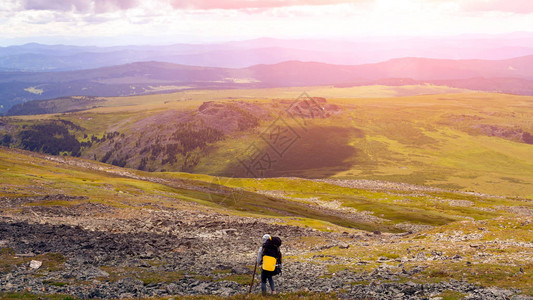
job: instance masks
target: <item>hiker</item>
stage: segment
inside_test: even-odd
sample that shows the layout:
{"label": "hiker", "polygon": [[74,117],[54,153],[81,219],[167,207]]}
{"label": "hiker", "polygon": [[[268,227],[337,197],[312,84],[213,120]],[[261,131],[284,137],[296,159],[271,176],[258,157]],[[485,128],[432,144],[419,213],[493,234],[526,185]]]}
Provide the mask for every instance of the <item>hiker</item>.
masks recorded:
{"label": "hiker", "polygon": [[266,294],[266,283],[268,279],[272,294],[276,294],[273,276],[277,275],[282,273],[282,255],[279,248],[281,245],[281,239],[278,237],[270,237],[266,241],[262,247],[261,281],[261,289],[263,294]]}

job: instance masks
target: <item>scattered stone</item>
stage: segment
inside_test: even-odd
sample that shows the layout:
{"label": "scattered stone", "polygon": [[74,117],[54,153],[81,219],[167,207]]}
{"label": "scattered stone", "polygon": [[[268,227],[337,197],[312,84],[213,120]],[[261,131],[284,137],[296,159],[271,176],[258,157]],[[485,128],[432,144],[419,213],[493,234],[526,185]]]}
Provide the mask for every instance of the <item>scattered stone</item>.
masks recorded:
{"label": "scattered stone", "polygon": [[347,249],[351,246],[348,244],[342,244],[338,246],[340,247],[338,248],[343,249]]}
{"label": "scattered stone", "polygon": [[[46,272],[40,277],[29,276],[27,267],[15,268],[12,272],[0,275],[0,292],[23,292],[28,288],[32,293],[47,294],[64,294],[83,299],[94,298],[108,299],[161,297],[165,298],[204,294],[227,296],[246,294],[248,287],[227,279],[229,274],[248,275],[252,272],[247,266],[253,263],[260,240],[250,236],[249,232],[265,232],[284,237],[284,254],[290,256],[303,254],[320,249],[359,247],[371,247],[378,243],[389,243],[393,248],[399,240],[399,235],[363,233],[357,235],[358,239],[345,242],[349,234],[319,231],[267,222],[252,218],[192,213],[183,211],[151,211],[145,215],[129,219],[82,217],[47,219],[50,223],[34,223],[0,217],[0,230],[3,243],[13,249],[14,253],[37,254],[60,253],[65,262],[57,270]],[[422,284],[404,281],[408,278],[423,271],[426,267],[420,265],[405,269],[406,262],[426,261],[430,259],[453,260],[463,259],[458,255],[451,257],[446,256],[447,251],[439,251],[429,248],[413,247],[409,253],[397,259],[391,259],[384,256],[377,258],[380,266],[368,272],[356,273],[348,269],[329,273],[327,265],[373,265],[374,259],[368,261],[325,254],[310,256],[308,260],[286,261],[283,276],[274,278],[279,290],[285,292],[308,290],[312,292],[337,292],[340,298],[351,299],[427,299],[436,298],[446,291],[462,292],[470,299],[529,299],[517,296],[520,291],[487,288],[460,281],[454,281]],[[295,241],[302,237],[315,238],[321,243],[303,247],[295,246]],[[103,272],[104,266],[119,269],[117,281],[104,280],[116,272]],[[462,240],[465,233],[450,234]],[[78,226],[64,225],[65,220],[70,220]],[[258,294],[261,288],[256,284],[253,291]],[[466,248],[478,241],[463,244]],[[369,281],[371,284],[353,284]],[[224,270],[220,274],[214,270]],[[166,277],[159,281],[158,276]],[[57,210],[58,215],[65,212]],[[318,258],[322,263],[316,264]]]}
{"label": "scattered stone", "polygon": [[34,253],[30,252],[28,253],[18,253],[14,255],[17,257],[32,257],[37,256]]}
{"label": "scattered stone", "polygon": [[510,298],[512,300],[533,300],[533,296],[523,295],[515,295]]}
{"label": "scattered stone", "polygon": [[236,266],[232,268],[231,271],[234,274],[243,275],[248,274],[252,274],[252,271],[249,269],[245,267],[241,266]]}
{"label": "scattered stone", "polygon": [[32,260],[31,261],[29,265],[30,268],[33,269],[39,269],[42,265],[42,261]]}

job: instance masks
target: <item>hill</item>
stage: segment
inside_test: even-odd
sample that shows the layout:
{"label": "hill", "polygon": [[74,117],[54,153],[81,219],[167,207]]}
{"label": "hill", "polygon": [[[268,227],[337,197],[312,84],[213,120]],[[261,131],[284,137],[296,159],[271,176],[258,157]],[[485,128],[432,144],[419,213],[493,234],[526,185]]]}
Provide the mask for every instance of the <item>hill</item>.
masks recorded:
{"label": "hill", "polygon": [[482,91],[489,91],[519,95],[532,95],[531,87],[533,84],[532,80],[513,78],[476,78],[453,80],[440,80],[420,81],[407,78],[389,78],[387,79],[374,80],[357,83],[339,84],[334,86],[339,87],[368,86],[371,85],[399,86],[412,85],[420,85],[429,84],[444,87],[454,87],[460,89],[466,89]]}
{"label": "hill", "polygon": [[[240,298],[248,292],[261,235],[266,232],[283,238],[283,276],[275,279],[283,299],[375,298],[398,299],[408,295],[415,300],[432,297],[493,299],[532,296],[533,189],[532,133],[533,97],[477,92],[427,85],[332,88],[323,86],[309,88],[307,95],[298,88],[222,90],[189,90],[168,94],[100,98],[76,97],[46,101],[30,108],[54,111],[83,110],[64,113],[0,118],[0,298],[140,298],[145,297]],[[260,293],[256,283],[252,293]]]}
{"label": "hill", "polygon": [[[530,83],[533,79],[533,56],[496,61],[482,60],[442,60],[418,58],[402,58],[380,63],[354,66],[334,65],[320,63],[292,61],[271,65],[259,65],[239,69],[199,67],[157,62],[145,62],[80,71],[58,72],[0,72],[0,103],[4,111],[17,104],[31,100],[38,100],[72,96],[95,96],[102,97],[135,95],[175,90],[210,88],[261,88],[327,85],[340,85],[344,86],[366,84],[370,81],[380,81],[392,78],[403,78],[421,83],[447,84],[451,87],[522,94],[529,95],[533,94]],[[13,111],[22,111],[19,107]]]}
{"label": "hill", "polygon": [[[309,91],[315,98],[304,97],[295,102],[299,89],[189,91],[165,95],[110,98],[99,102],[99,108],[60,115],[3,118],[0,133],[5,145],[38,151],[76,155],[120,166],[151,171],[184,171],[202,174],[242,177],[298,177],[382,180],[511,196],[532,197],[533,191],[528,183],[533,177],[533,163],[529,154],[533,139],[531,97],[482,93],[464,93],[393,97],[386,96],[418,91],[427,92],[427,87],[412,86],[409,90],[382,89],[383,98],[348,98],[357,91],[374,95],[378,87],[334,88],[317,87]],[[285,131],[289,149],[275,149],[267,138],[273,128]],[[265,155],[261,164],[254,162],[256,172],[248,172],[242,163],[254,151]]]}
{"label": "hill", "polygon": [[274,64],[289,60],[312,61],[330,64],[351,65],[374,63],[402,57],[424,57],[440,59],[475,59],[498,60],[533,54],[533,39],[531,34],[522,34],[518,37],[511,35],[503,35],[458,37],[422,38],[396,38],[392,39],[362,38],[355,40],[293,39],[277,39],[269,38],[210,44],[180,44],[153,46],[137,45],[106,47],[60,45],[46,45],[34,43],[14,46],[0,47],[0,69],[26,71],[64,71],[88,69],[145,61],[159,61],[178,64],[212,67],[241,68],[259,64]]}
{"label": "hill", "polygon": [[533,61],[533,55],[511,59],[498,61],[478,60],[444,60],[421,58],[400,58],[374,64],[351,66],[344,66],[293,61],[272,65],[263,65],[250,67],[260,81],[280,84],[284,81],[288,86],[295,85],[338,84],[344,83],[392,78],[409,78],[415,80],[429,81],[433,80],[483,78],[515,78],[533,80],[533,74],[531,68]]}
{"label": "hill", "polygon": [[[284,298],[312,297],[323,300],[334,287],[347,286],[337,293],[350,298],[375,297],[394,300],[401,294],[411,294],[415,297],[442,296],[492,298],[500,296],[531,295],[531,258],[527,254],[531,247],[531,200],[456,192],[419,186],[373,181],[315,181],[293,178],[261,179],[220,178],[182,173],[150,173],[121,168],[76,158],[51,156],[0,147],[0,259],[0,296],[7,298],[53,297],[58,298],[105,298],[212,294],[239,297],[247,292],[260,238],[264,231],[283,238],[283,275],[276,283]],[[390,233],[378,230],[405,232]]]}

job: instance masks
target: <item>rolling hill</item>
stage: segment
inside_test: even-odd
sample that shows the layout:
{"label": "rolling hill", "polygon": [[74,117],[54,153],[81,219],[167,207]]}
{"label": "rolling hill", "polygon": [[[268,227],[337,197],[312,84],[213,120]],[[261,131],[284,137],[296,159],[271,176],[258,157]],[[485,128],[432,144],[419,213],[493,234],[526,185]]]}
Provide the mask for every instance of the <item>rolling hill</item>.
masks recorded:
{"label": "rolling hill", "polygon": [[209,44],[182,44],[147,46],[137,45],[105,47],[57,45],[47,45],[32,43],[16,46],[0,47],[0,69],[7,69],[25,71],[63,71],[87,69],[146,61],[159,61],[178,64],[231,68],[242,68],[259,64],[274,64],[289,60],[312,61],[330,64],[351,65],[374,63],[402,57],[424,57],[440,59],[472,59],[501,60],[533,54],[533,38],[531,34],[523,33],[521,34],[482,36],[426,38],[363,38],[351,40],[301,39],[277,39],[269,38]]}
{"label": "rolling hill", "polygon": [[[242,298],[248,291],[260,238],[264,232],[283,237],[283,277],[276,282],[284,299],[335,299],[328,294],[334,287],[347,286],[336,293],[348,298],[387,297],[394,300],[401,293],[428,296],[493,298],[501,294],[523,298],[533,294],[531,251],[531,202],[521,198],[484,195],[379,181],[353,180],[309,180],[294,178],[256,179],[223,178],[183,173],[141,172],[77,158],[52,156],[0,147],[0,281],[0,297],[11,299],[46,298],[57,299],[140,297],[147,295],[167,296],[200,295],[190,299],[213,299]],[[392,283],[379,283],[386,278]],[[251,299],[262,299],[254,294]]]}
{"label": "rolling hill", "polygon": [[[364,88],[322,88],[309,90],[316,97],[295,102],[299,89],[229,90],[199,90],[167,94],[99,99],[74,99],[60,103],[86,105],[85,110],[65,114],[1,118],[0,138],[4,145],[37,151],[68,154],[126,167],[150,171],[185,171],[194,173],[240,177],[256,177],[357,178],[418,184],[495,194],[533,197],[533,191],[528,183],[532,178],[531,148],[533,144],[531,97],[459,91],[453,94],[444,94],[394,97],[393,89],[382,88],[383,98],[352,98],[351,94],[365,92]],[[288,132],[290,151],[273,152],[266,138],[273,125]],[[242,163],[249,151],[269,154],[263,161],[264,167],[249,173]],[[411,86],[412,91],[433,91],[427,87]],[[309,103],[317,103],[314,111],[309,111]],[[366,87],[374,96],[377,87]]]}
{"label": "rolling hill", "polygon": [[406,78],[423,81],[481,78],[513,78],[533,80],[533,55],[499,61],[475,60],[444,60],[421,58],[405,58],[395,59],[381,63],[352,66],[329,65],[321,63],[287,62],[274,65],[267,65],[255,66],[248,68],[255,74],[255,78],[271,85],[280,85],[284,83],[288,86],[301,85],[335,84],[392,78]]}
{"label": "rolling hill", "polygon": [[79,71],[57,72],[0,72],[0,103],[2,111],[6,111],[14,105],[29,101],[72,96],[95,96],[102,97],[136,95],[171,90],[210,88],[263,88],[326,85],[356,85],[393,78],[404,78],[404,80],[414,80],[420,83],[445,84],[454,87],[529,95],[533,94],[531,82],[533,81],[533,55],[497,61],[481,60],[441,60],[421,58],[408,58],[396,59],[381,63],[351,66],[326,64],[322,63],[292,61],[271,65],[258,65],[246,68],[235,69],[191,66],[157,62],[143,62],[124,65]]}
{"label": "rolling hill", "polygon": [[[262,233],[283,237],[284,275],[277,283],[284,299],[378,298],[397,299],[407,295],[453,299],[468,297],[476,299],[521,298],[533,295],[532,225],[533,205],[533,97],[475,91],[449,87],[452,83],[495,84],[502,79],[419,80],[402,78],[367,79],[396,74],[400,61],[392,61],[389,66],[341,66],[295,62],[239,69],[192,67],[161,63],[141,63],[93,70],[36,74],[15,74],[24,85],[47,77],[60,87],[81,87],[89,81],[114,88],[129,81],[152,88],[159,82],[181,91],[122,97],[75,96],[30,102],[12,108],[13,116],[0,117],[0,298],[131,298],[215,294],[240,299],[247,292]],[[470,68],[465,71],[460,63],[441,71],[447,75],[505,73],[504,65],[527,62],[465,62]],[[318,86],[258,89],[254,85],[282,85],[278,78],[297,84],[316,80],[306,72],[317,72],[323,80],[337,80],[346,87]],[[389,85],[357,86],[360,73],[367,69],[366,82]],[[242,87],[247,89],[198,89],[204,85]],[[404,60],[415,67],[405,69],[410,76],[416,77],[416,60]],[[44,85],[27,87],[30,93],[44,93]],[[448,86],[434,86],[426,82],[439,82]],[[188,88],[178,80],[190,80]],[[528,70],[517,68],[527,78]],[[514,79],[526,85],[529,79]]]}

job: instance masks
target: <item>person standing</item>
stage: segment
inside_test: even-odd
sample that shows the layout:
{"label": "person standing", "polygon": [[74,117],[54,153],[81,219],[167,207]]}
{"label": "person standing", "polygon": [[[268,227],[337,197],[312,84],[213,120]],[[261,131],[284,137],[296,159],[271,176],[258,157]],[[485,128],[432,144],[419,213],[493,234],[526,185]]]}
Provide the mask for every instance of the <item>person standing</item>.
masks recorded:
{"label": "person standing", "polygon": [[266,294],[266,283],[268,279],[272,294],[276,294],[273,276],[277,275],[282,273],[282,255],[280,249],[281,243],[281,239],[278,237],[270,237],[270,239],[267,239],[262,247],[261,272],[261,289],[263,294]]}

